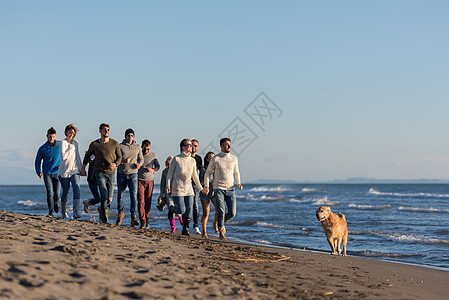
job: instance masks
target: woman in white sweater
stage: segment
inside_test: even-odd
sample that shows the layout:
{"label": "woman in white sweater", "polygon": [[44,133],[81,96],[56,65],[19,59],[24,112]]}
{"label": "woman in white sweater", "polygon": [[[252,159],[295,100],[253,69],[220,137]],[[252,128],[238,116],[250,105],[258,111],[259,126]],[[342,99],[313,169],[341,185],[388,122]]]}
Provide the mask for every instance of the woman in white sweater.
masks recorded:
{"label": "woman in white sweater", "polygon": [[183,139],[180,144],[180,149],[181,153],[173,158],[168,171],[166,184],[167,186],[167,193],[171,193],[172,198],[173,196],[174,206],[169,207],[169,219],[175,213],[183,215],[183,226],[182,235],[189,235],[188,229],[190,221],[192,217],[194,194],[193,188],[191,183],[192,179],[199,190],[203,190],[197,174],[196,161],[191,157],[192,143],[190,139]]}
{"label": "woman in white sweater", "polygon": [[70,187],[72,183],[73,195],[73,219],[78,219],[80,216],[78,209],[80,198],[80,174],[82,163],[79,153],[79,148],[78,143],[75,137],[78,129],[72,124],[66,126],[65,131],[66,139],[62,140],[60,146],[60,154],[61,160],[58,173],[62,189],[63,190],[61,199],[62,205],[61,213],[63,218],[68,219],[67,208],[67,200]]}

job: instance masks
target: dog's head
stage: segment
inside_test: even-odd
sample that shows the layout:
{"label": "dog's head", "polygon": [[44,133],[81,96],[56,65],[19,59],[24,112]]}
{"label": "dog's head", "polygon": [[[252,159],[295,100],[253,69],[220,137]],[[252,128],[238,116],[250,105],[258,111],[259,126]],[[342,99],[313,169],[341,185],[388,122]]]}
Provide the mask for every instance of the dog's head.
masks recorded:
{"label": "dog's head", "polygon": [[326,221],[332,213],[330,207],[326,206],[320,206],[316,211],[316,216],[319,221],[322,222]]}

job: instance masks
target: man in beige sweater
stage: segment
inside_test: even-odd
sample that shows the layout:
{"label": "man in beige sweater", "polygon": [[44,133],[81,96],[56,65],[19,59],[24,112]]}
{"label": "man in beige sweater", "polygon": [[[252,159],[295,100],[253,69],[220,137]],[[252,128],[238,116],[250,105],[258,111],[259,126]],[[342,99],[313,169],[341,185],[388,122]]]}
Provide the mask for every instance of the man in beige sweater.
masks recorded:
{"label": "man in beige sweater", "polygon": [[[217,213],[217,219],[219,234],[221,240],[226,240],[224,223],[236,216],[236,201],[234,184],[234,180],[239,190],[244,189],[240,182],[240,175],[238,167],[238,160],[234,155],[230,154],[231,148],[231,140],[228,138],[222,138],[220,141],[221,153],[213,157],[210,162],[205,175],[204,183],[205,187],[204,192],[206,195],[209,191],[209,176],[213,171],[214,177],[213,187],[216,201]],[[225,215],[225,202],[228,210]]]}

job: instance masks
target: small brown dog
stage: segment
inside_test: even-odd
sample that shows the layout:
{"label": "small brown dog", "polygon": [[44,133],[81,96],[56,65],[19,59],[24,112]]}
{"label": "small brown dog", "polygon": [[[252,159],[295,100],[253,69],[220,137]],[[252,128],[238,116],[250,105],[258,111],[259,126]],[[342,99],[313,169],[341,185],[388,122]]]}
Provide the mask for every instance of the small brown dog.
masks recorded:
{"label": "small brown dog", "polygon": [[317,219],[321,222],[323,228],[332,252],[332,255],[336,255],[341,254],[340,244],[343,243],[343,256],[347,256],[346,251],[346,247],[347,243],[348,235],[347,223],[344,215],[340,212],[338,215],[334,214],[328,206],[322,206],[317,209],[316,214]]}

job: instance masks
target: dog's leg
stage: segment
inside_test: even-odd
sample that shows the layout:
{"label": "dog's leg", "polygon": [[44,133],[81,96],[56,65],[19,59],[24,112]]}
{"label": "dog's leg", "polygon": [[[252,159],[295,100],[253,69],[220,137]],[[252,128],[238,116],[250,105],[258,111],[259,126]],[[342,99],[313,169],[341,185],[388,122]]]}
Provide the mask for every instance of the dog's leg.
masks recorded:
{"label": "dog's leg", "polygon": [[338,245],[337,243],[337,239],[334,239],[332,242],[331,248],[332,250],[332,255],[338,255],[337,249]]}
{"label": "dog's leg", "polygon": [[327,238],[327,240],[331,249],[331,254],[334,255],[334,247],[333,242],[329,239],[331,238]]}
{"label": "dog's leg", "polygon": [[344,233],[342,244],[343,242],[343,256],[347,256],[346,252],[346,248],[348,236],[347,230],[345,234]]}
{"label": "dog's leg", "polygon": [[340,238],[337,238],[336,241],[336,247],[338,254],[341,254],[341,250],[340,246],[342,241]]}

